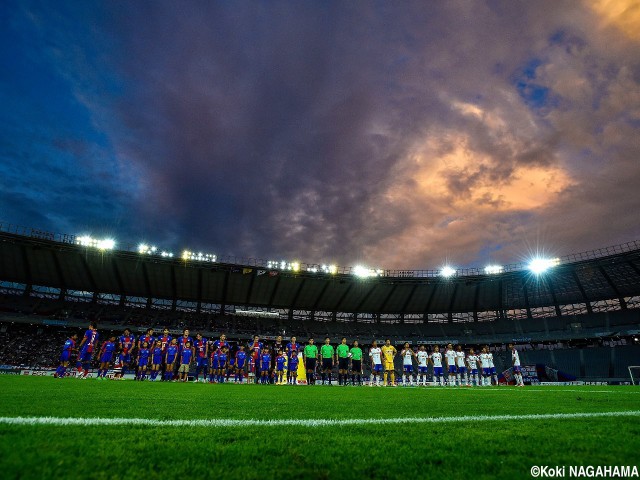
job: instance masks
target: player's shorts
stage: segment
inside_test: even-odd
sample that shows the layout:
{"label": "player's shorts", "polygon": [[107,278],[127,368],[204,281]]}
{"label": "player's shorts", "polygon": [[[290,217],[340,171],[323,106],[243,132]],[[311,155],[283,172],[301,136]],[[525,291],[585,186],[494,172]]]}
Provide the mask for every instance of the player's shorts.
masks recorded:
{"label": "player's shorts", "polygon": [[323,358],[322,361],[322,369],[324,370],[328,370],[332,369],[333,365],[333,360],[331,359]]}
{"label": "player's shorts", "polygon": [[378,373],[382,371],[382,364],[374,364],[372,368],[372,372],[378,372]]}
{"label": "player's shorts", "polygon": [[443,367],[434,367],[433,370],[433,375],[436,376],[442,376],[443,374]]}
{"label": "player's shorts", "polygon": [[284,365],[278,365],[276,369],[279,372],[283,372],[284,370]]}
{"label": "player's shorts", "polygon": [[426,366],[419,366],[418,368],[418,372],[421,374],[426,374],[428,371],[428,367]]}
{"label": "player's shorts", "polygon": [[188,373],[189,371],[189,365],[187,364],[182,364],[179,366],[178,373]]}
{"label": "player's shorts", "polygon": [[154,355],[152,359],[152,364],[155,365],[161,365],[162,363],[162,355]]}
{"label": "player's shorts", "polygon": [[458,373],[462,374],[466,373],[466,367],[462,366],[458,367],[457,366]]}
{"label": "player's shorts", "polygon": [[456,367],[453,365],[449,365],[448,369],[448,373],[451,374],[456,373]]}
{"label": "player's shorts", "polygon": [[348,370],[349,360],[347,357],[340,357],[338,361],[339,362],[338,369],[341,370]]}
{"label": "player's shorts", "polygon": [[478,369],[471,369],[470,371],[471,375],[477,375],[478,373]]}
{"label": "player's shorts", "polygon": [[149,365],[148,364],[148,359],[140,359],[138,363],[139,368],[140,367]]}
{"label": "player's shorts", "polygon": [[482,368],[482,374],[485,376],[489,376],[491,373],[490,368]]}
{"label": "player's shorts", "polygon": [[393,362],[385,362],[384,365],[384,370],[387,371],[395,370],[395,367]]}
{"label": "player's shorts", "polygon": [[298,364],[297,363],[295,364],[289,363],[288,366],[288,370],[291,372],[296,372],[298,368]]}
{"label": "player's shorts", "polygon": [[316,366],[317,360],[316,358],[307,358],[305,364],[306,369],[309,370],[315,370]]}
{"label": "player's shorts", "polygon": [[67,351],[64,351],[60,356],[60,362],[65,362],[69,361],[71,356],[71,352]]}
{"label": "player's shorts", "polygon": [[270,367],[270,363],[266,362],[268,363],[262,363],[261,367],[261,371],[269,371]]}
{"label": "player's shorts", "polygon": [[404,372],[408,373],[412,373],[413,371],[413,365],[403,365],[403,368]]}
{"label": "player's shorts", "polygon": [[237,362],[236,364],[236,368],[239,369],[243,369],[244,367],[244,362]]}
{"label": "player's shorts", "polygon": [[83,350],[79,353],[78,357],[78,361],[83,362],[90,362],[92,358],[92,352],[86,351],[88,350]]}
{"label": "player's shorts", "polygon": [[357,372],[361,372],[362,368],[362,361],[360,360],[352,360],[352,371]]}
{"label": "player's shorts", "polygon": [[112,353],[104,353],[101,357],[100,362],[103,363],[108,363],[112,361],[112,357],[113,357]]}
{"label": "player's shorts", "polygon": [[168,357],[167,360],[167,367],[170,367],[175,362],[176,358],[174,357]]}
{"label": "player's shorts", "polygon": [[197,357],[196,362],[196,366],[199,367],[207,367],[208,365],[208,361],[206,357]]}
{"label": "player's shorts", "polygon": [[519,373],[517,374],[521,373],[521,369],[519,365],[514,365],[513,368],[513,372],[515,373]]}
{"label": "player's shorts", "polygon": [[495,375],[496,373],[496,368],[494,367],[490,367],[490,371],[491,375]]}
{"label": "player's shorts", "polygon": [[211,368],[215,370],[219,369],[220,367],[220,365],[219,360],[215,359],[211,359]]}
{"label": "player's shorts", "polygon": [[131,356],[129,353],[125,354],[121,353],[119,357],[120,358],[120,362],[124,364],[129,364],[131,361]]}

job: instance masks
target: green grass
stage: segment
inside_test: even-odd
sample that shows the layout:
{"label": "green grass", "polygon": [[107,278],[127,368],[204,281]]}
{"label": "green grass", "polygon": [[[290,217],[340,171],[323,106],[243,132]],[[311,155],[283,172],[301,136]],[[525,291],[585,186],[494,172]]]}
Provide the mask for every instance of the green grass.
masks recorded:
{"label": "green grass", "polygon": [[[223,478],[228,479],[307,478],[425,478],[443,474],[450,478],[528,478],[531,465],[633,465],[640,447],[640,416],[551,420],[448,423],[307,427],[246,426],[225,428],[152,426],[19,426],[0,423],[0,478]],[[481,415],[568,413],[640,410],[640,389],[632,387],[530,387],[522,389],[498,387],[476,389],[271,386],[149,383],[0,376],[0,417],[30,416],[173,419],[347,419]]]}

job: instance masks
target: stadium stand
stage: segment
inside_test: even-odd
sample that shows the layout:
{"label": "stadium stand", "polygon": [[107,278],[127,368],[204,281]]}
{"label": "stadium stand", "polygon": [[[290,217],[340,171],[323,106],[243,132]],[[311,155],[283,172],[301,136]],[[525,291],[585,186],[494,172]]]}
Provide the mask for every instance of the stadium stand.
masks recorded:
{"label": "stadium stand", "polygon": [[[328,335],[335,343],[343,336],[369,344],[372,339],[391,338],[394,343],[426,341],[443,343],[454,341],[467,345],[491,345],[498,368],[510,365],[503,345],[512,341],[521,346],[523,362],[548,365],[580,378],[627,378],[627,365],[640,363],[636,340],[640,330],[640,246],[637,242],[566,257],[554,269],[541,276],[534,276],[521,266],[506,266],[504,272],[493,276],[476,270],[461,271],[451,278],[441,278],[434,271],[388,272],[364,279],[343,268],[333,273],[310,268],[293,271],[253,260],[242,263],[217,263],[142,255],[133,250],[102,251],[77,244],[75,236],[31,236],[9,231],[0,224],[0,319],[3,359],[44,364],[48,353],[26,359],[21,353],[7,354],[6,342],[13,342],[8,333],[18,324],[19,343],[40,342],[51,328],[84,328],[89,321],[97,321],[102,329],[120,331],[126,326],[138,331],[151,327],[167,327],[177,332],[186,327],[215,337],[223,332],[241,342],[256,334],[270,338],[279,335],[321,339]],[[54,344],[60,339],[58,335],[42,343]]]}

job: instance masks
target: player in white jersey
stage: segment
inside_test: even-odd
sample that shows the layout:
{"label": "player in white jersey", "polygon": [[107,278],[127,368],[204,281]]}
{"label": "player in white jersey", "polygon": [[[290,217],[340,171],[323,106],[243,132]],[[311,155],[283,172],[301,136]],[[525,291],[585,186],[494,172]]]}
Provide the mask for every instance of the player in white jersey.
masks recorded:
{"label": "player in white jersey", "polygon": [[406,342],[402,351],[401,350],[401,354],[403,361],[403,377],[402,375],[403,386],[413,385],[413,359],[416,355],[414,351],[410,347],[409,343]]}
{"label": "player in white jersey", "polygon": [[451,343],[447,345],[445,353],[445,358],[447,367],[448,375],[448,386],[455,386],[456,371],[456,354]]}
{"label": "player in white jersey", "polygon": [[382,353],[381,349],[377,346],[377,342],[373,340],[372,346],[369,352],[369,356],[371,361],[371,375],[369,385],[372,386],[376,385],[380,386],[382,370],[382,364],[381,357]]}
{"label": "player in white jersey", "polygon": [[480,359],[482,370],[482,380],[481,384],[484,386],[490,385],[490,378],[491,374],[490,367],[490,356],[488,352],[488,347],[483,347],[480,355]]}
{"label": "player in white jersey", "polygon": [[469,386],[467,371],[466,366],[466,356],[463,350],[461,345],[458,345],[456,351],[456,366],[457,368],[456,379],[459,386]]}
{"label": "player in white jersey", "polygon": [[[470,378],[472,383],[475,382],[475,386],[479,386],[481,384],[479,383],[478,368],[479,356],[475,354],[474,348],[470,348],[469,354],[467,357],[467,363],[469,370]],[[471,384],[468,385],[471,386]]]}
{"label": "player in white jersey", "polygon": [[516,386],[520,387],[524,387],[523,378],[521,372],[519,354],[514,345],[511,342],[508,346],[512,356],[513,371],[516,382]]}
{"label": "player in white jersey", "polygon": [[421,345],[416,355],[418,363],[418,370],[419,378],[417,381],[419,385],[426,386],[428,365],[429,355],[426,351],[424,345]]}
{"label": "player in white jersey", "polygon": [[496,370],[494,363],[493,353],[492,353],[488,351],[489,358],[490,378],[490,383],[492,384],[499,385],[498,378]]}
{"label": "player in white jersey", "polygon": [[444,387],[443,371],[442,364],[442,355],[439,351],[439,347],[437,344],[434,348],[434,352],[430,356],[430,360],[433,365],[433,380],[434,386],[439,384]]}

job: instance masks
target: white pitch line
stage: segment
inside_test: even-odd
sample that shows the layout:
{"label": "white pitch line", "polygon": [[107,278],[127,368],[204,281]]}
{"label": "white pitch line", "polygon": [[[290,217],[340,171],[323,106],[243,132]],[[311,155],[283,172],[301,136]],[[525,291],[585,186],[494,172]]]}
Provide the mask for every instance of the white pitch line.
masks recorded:
{"label": "white pitch line", "polygon": [[512,421],[583,419],[610,417],[640,417],[640,410],[607,412],[509,415],[437,417],[417,417],[378,419],[282,419],[270,420],[244,419],[211,419],[189,420],[160,420],[137,418],[74,418],[52,417],[0,417],[0,424],[26,426],[145,426],[168,427],[226,427],[289,426],[312,427],[341,426],[381,425],[396,424],[421,424],[477,422]]}

